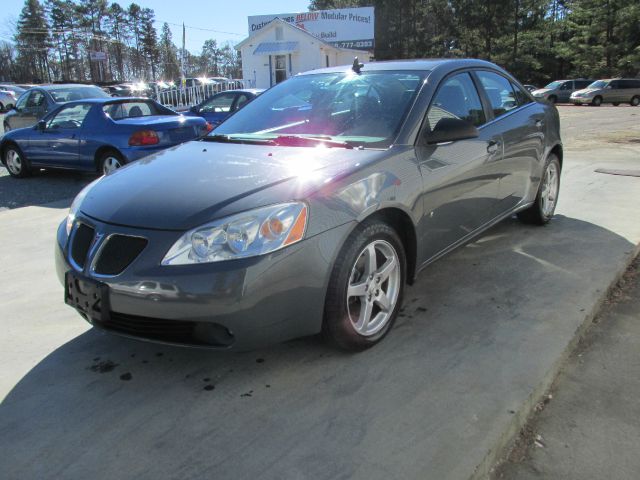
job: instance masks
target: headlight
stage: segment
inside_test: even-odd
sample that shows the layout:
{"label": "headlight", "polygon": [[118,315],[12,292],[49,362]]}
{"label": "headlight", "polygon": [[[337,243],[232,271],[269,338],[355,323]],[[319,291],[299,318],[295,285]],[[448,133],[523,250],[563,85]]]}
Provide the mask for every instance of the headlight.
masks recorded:
{"label": "headlight", "polygon": [[178,265],[214,262],[233,259],[251,257],[272,252],[297,242],[303,238],[308,218],[308,208],[304,203],[296,202],[270,206],[248,211],[218,220],[186,232],[169,250],[162,261],[161,265]]}
{"label": "headlight", "polygon": [[88,193],[93,187],[100,179],[100,177],[83,188],[78,194],[73,201],[68,214],[66,222],[66,231],[68,237],[71,230],[77,214],[80,208],[82,202]]}

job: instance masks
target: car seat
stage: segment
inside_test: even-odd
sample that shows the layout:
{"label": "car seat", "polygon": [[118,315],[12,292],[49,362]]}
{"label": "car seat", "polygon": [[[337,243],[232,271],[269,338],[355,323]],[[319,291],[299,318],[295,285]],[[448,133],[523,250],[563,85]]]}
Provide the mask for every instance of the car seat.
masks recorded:
{"label": "car seat", "polygon": [[142,109],[138,106],[133,106],[129,111],[128,117],[139,117],[143,116],[143,114]]}

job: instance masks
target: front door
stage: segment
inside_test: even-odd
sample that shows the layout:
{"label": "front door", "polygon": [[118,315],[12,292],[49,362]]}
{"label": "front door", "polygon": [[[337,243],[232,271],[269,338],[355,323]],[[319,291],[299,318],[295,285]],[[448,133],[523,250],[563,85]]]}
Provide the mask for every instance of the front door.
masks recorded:
{"label": "front door", "polygon": [[82,103],[63,107],[51,117],[46,119],[45,128],[37,131],[31,138],[29,145],[29,157],[33,162],[60,167],[75,168],[80,167],[79,156],[79,143],[81,139],[84,121],[92,104]]}
{"label": "front door", "polygon": [[502,157],[502,139],[499,130],[490,124],[485,126],[486,116],[476,87],[469,73],[460,73],[444,79],[438,89],[427,112],[424,138],[428,139],[429,131],[437,126],[439,119],[454,118],[465,120],[479,128],[479,137],[470,139],[433,145],[423,144],[416,150],[425,185],[423,197],[424,214],[418,244],[422,249],[422,258],[429,259],[446,250],[494,218],[499,186],[499,177],[496,171],[497,163]]}
{"label": "front door", "polygon": [[25,93],[23,97],[20,98],[16,105],[16,113],[10,120],[10,127],[13,129],[28,127],[34,125],[44,114],[46,110],[46,100],[44,94],[41,90],[32,90]]}
{"label": "front door", "polygon": [[274,73],[275,84],[279,83],[287,79],[287,74],[286,55],[275,55],[273,65],[274,69]]}

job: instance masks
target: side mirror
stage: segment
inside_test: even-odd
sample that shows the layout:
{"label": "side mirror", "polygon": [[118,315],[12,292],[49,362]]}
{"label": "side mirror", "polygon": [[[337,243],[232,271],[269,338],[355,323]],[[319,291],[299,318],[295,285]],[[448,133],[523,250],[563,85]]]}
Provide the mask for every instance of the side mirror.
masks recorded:
{"label": "side mirror", "polygon": [[470,123],[464,120],[457,118],[441,118],[434,127],[433,130],[425,135],[425,140],[427,144],[434,144],[450,142],[478,137],[479,135],[478,129]]}
{"label": "side mirror", "polygon": [[36,129],[42,131],[44,131],[46,128],[46,121],[44,120],[39,120],[36,125]]}

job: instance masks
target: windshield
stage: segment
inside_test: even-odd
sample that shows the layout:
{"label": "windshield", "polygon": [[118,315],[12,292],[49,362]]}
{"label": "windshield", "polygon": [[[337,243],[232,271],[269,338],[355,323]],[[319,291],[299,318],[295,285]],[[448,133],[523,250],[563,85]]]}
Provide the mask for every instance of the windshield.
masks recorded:
{"label": "windshield", "polygon": [[548,89],[556,89],[560,87],[563,83],[564,82],[559,81],[555,81],[550,83],[543,88]]}
{"label": "windshield", "polygon": [[356,146],[379,148],[386,148],[392,143],[427,72],[416,72],[380,71],[357,74],[350,71],[297,76],[275,86],[258,97],[219,126],[213,133],[216,137],[266,139],[288,136],[315,137]]}
{"label": "windshield", "polygon": [[110,96],[100,88],[92,86],[85,87],[73,87],[57,88],[48,90],[49,93],[53,98],[56,103],[62,103],[71,101],[95,98],[110,98]]}
{"label": "windshield", "polygon": [[590,84],[587,88],[594,89],[599,89],[604,88],[608,85],[609,81],[602,80],[598,80]]}

